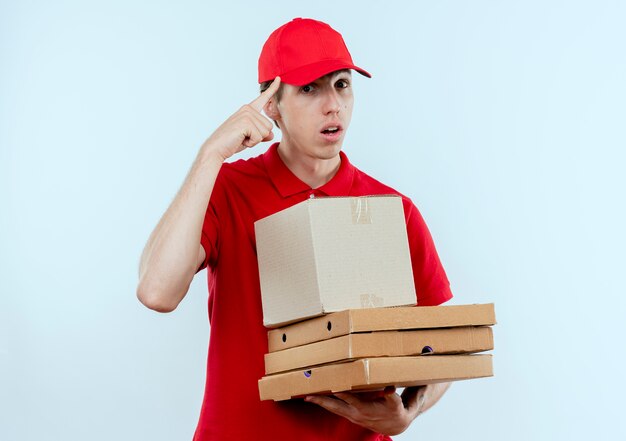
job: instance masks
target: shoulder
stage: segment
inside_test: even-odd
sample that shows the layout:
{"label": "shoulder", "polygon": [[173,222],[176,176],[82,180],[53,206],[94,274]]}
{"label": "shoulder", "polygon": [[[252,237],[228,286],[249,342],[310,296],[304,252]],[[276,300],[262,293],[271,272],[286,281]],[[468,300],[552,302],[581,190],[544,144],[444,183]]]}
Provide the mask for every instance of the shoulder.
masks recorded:
{"label": "shoulder", "polygon": [[407,196],[389,185],[383,183],[377,179],[355,167],[354,166],[355,174],[354,173],[353,190],[356,195],[392,195],[401,196],[405,210],[407,213],[415,207],[412,200]]}
{"label": "shoulder", "polygon": [[231,193],[234,191],[248,191],[253,188],[266,185],[270,180],[268,173],[263,160],[263,154],[247,159],[238,159],[231,162],[227,162],[223,163],[217,177],[214,189],[220,192]]}
{"label": "shoulder", "polygon": [[257,188],[265,188],[269,179],[268,175],[263,163],[262,155],[247,159],[240,159],[223,163],[216,179],[211,196],[211,201],[217,205],[231,205],[234,196],[246,197]]}
{"label": "shoulder", "polygon": [[219,175],[221,179],[252,178],[262,176],[266,176],[267,174],[263,161],[262,154],[260,155],[246,159],[240,159],[230,162],[226,162],[223,164]]}

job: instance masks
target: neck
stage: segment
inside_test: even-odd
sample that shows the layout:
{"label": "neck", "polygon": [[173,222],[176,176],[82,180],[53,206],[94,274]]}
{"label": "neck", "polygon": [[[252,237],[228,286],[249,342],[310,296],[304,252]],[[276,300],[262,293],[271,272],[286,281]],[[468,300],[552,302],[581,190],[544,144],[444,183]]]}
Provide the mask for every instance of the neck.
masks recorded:
{"label": "neck", "polygon": [[339,169],[341,163],[341,159],[338,153],[332,157],[327,159],[308,156],[304,155],[281,141],[278,147],[278,153],[283,162],[292,173],[302,181],[314,189],[321,187],[332,179]]}

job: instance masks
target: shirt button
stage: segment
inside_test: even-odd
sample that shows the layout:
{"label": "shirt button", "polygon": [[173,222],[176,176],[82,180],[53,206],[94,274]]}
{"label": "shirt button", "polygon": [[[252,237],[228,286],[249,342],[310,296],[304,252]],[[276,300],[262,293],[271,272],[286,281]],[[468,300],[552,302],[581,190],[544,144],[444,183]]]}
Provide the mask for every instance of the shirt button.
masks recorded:
{"label": "shirt button", "polygon": [[311,199],[315,198],[315,194],[314,193],[310,193],[309,198]]}

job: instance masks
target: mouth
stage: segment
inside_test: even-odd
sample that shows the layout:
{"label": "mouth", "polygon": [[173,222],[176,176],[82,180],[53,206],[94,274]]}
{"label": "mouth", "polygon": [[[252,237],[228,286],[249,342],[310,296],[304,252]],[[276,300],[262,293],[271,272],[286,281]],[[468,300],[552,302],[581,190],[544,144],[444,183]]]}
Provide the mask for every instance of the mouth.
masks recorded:
{"label": "mouth", "polygon": [[320,132],[325,139],[329,141],[334,141],[338,140],[341,136],[344,129],[339,123],[334,125],[328,125],[323,128]]}

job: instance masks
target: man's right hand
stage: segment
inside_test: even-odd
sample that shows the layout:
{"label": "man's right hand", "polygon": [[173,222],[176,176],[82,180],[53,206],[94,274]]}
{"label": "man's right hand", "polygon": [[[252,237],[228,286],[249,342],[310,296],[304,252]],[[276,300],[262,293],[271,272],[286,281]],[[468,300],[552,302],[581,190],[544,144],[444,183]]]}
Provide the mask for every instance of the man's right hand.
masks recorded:
{"label": "man's right hand", "polygon": [[205,260],[205,251],[201,244],[201,234],[209,200],[220,169],[224,161],[236,153],[264,141],[273,140],[272,122],[260,113],[276,92],[281,82],[278,76],[270,87],[257,98],[240,109],[223,123],[204,143],[181,188],[150,236],[141,257],[137,293],[139,300],[149,308],[161,312],[173,311],[186,295],[192,280],[200,265]]}
{"label": "man's right hand", "polygon": [[266,117],[261,112],[266,103],[272,98],[278,89],[281,82],[280,77],[276,77],[268,89],[264,91],[261,95],[251,102],[243,106],[226,120],[206,141],[202,147],[202,149],[218,154],[221,159],[225,160],[235,154],[243,150],[254,146],[260,143],[272,140],[274,136],[272,131],[273,123]]}

